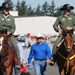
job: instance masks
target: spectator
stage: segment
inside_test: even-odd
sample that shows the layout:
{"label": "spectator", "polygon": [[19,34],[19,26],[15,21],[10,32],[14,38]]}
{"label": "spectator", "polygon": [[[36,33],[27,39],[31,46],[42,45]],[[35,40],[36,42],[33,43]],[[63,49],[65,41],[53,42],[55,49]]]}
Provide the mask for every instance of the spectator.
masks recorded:
{"label": "spectator", "polygon": [[23,62],[24,64],[24,57],[25,59],[23,52],[24,54],[23,49],[22,43],[19,42],[18,39],[19,34],[14,33],[14,37],[17,43],[19,49],[20,57],[20,62]]}
{"label": "spectator", "polygon": [[51,49],[51,54],[52,52],[52,47],[51,40],[51,36],[46,36],[46,40],[47,38],[46,42]]}
{"label": "spectator", "polygon": [[25,39],[25,47],[27,48],[31,47],[32,43],[31,42],[31,37],[30,33],[28,33],[26,38]]}
{"label": "spectator", "polygon": [[[35,38],[37,38],[37,42],[31,46],[31,49],[28,60],[28,66],[31,66],[31,64],[30,64],[33,57],[34,59],[34,63],[35,75],[40,75],[40,73],[44,74],[42,75],[48,75],[46,73],[46,69],[47,63],[51,62],[49,61],[51,57],[51,54],[49,46],[44,42],[43,41],[43,36],[41,34],[37,34],[39,35]],[[41,68],[41,71],[40,70]]]}
{"label": "spectator", "polygon": [[[18,40],[18,38],[19,34],[14,33],[14,37],[17,43],[19,49],[20,57],[20,63],[21,65],[24,64],[24,57],[25,59],[24,54],[22,45]],[[18,71],[16,68],[16,74],[19,75],[20,75],[19,69]]]}
{"label": "spectator", "polygon": [[30,50],[32,43],[31,38],[31,34],[29,33],[27,33],[27,37],[25,39],[25,48],[26,56],[25,54],[26,58],[25,56],[26,60],[26,62],[29,55]]}

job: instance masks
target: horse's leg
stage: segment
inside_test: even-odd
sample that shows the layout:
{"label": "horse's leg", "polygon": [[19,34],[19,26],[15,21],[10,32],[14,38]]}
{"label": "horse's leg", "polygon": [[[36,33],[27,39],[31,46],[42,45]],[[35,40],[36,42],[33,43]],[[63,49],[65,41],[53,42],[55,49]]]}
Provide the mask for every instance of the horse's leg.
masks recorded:
{"label": "horse's leg", "polygon": [[75,70],[75,66],[73,66],[70,72],[70,75],[74,75]]}
{"label": "horse's leg", "polygon": [[12,73],[12,65],[7,68],[6,69],[6,75],[11,75]]}
{"label": "horse's leg", "polygon": [[63,75],[64,75],[64,72],[63,71],[58,74]]}
{"label": "horse's leg", "polygon": [[70,75],[74,75],[74,71],[72,71],[71,70]]}
{"label": "horse's leg", "polygon": [[64,70],[65,69],[60,70],[59,68],[59,74],[61,75],[65,75]]}

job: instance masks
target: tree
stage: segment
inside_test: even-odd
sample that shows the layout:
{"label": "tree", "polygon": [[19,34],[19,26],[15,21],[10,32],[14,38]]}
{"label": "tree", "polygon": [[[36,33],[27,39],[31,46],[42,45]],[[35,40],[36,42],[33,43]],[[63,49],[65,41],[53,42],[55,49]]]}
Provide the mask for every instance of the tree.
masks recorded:
{"label": "tree", "polygon": [[14,5],[12,1],[10,0],[6,0],[3,2],[8,2],[10,6],[10,10],[13,10]]}
{"label": "tree", "polygon": [[54,15],[56,17],[60,16],[62,13],[63,12],[61,12],[59,7],[58,7],[54,10],[56,11]]}
{"label": "tree", "polygon": [[27,8],[26,1],[22,1],[21,4],[21,11],[20,9],[21,13],[21,16],[27,16]]}
{"label": "tree", "polygon": [[36,13],[37,16],[41,16],[42,14],[41,10],[41,6],[39,4],[36,9],[35,15]]}
{"label": "tree", "polygon": [[16,10],[18,11],[18,15],[21,15],[21,2],[20,4],[19,0],[18,1],[16,5]]}
{"label": "tree", "polygon": [[27,9],[27,16],[31,16],[35,15],[35,14],[31,6],[30,5]]}
{"label": "tree", "polygon": [[42,15],[44,16],[48,15],[49,12],[48,11],[49,6],[47,2],[45,2],[42,6]]}
{"label": "tree", "polygon": [[[55,8],[55,5],[54,0],[52,0],[51,5],[49,5],[46,1],[42,6],[38,5],[37,8],[32,9],[32,7],[27,5],[26,6],[26,1],[23,0],[22,2],[18,2],[20,1],[18,0],[16,7],[16,11],[17,9],[20,16],[55,16],[56,17],[62,14],[63,13],[59,10],[60,8],[59,7]],[[71,13],[75,14],[74,12]]]}
{"label": "tree", "polygon": [[55,8],[54,10],[55,7],[54,0],[52,0],[51,7],[50,5],[51,11],[51,16],[55,16],[54,15]]}
{"label": "tree", "polygon": [[26,1],[22,1],[20,4],[19,0],[18,1],[16,6],[16,10],[18,10],[19,16],[27,16],[28,12],[27,14],[27,8]]}

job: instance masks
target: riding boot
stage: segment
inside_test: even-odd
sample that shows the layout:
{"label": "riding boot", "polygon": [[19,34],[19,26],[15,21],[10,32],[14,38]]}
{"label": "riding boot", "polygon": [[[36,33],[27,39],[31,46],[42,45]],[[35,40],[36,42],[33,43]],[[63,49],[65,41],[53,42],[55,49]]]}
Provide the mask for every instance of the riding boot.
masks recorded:
{"label": "riding boot", "polygon": [[14,48],[15,52],[17,56],[17,60],[19,61],[16,62],[16,66],[15,67],[17,68],[21,68],[20,61],[20,55],[17,43],[13,36],[11,36],[10,39],[10,41]]}
{"label": "riding boot", "polygon": [[59,35],[55,42],[54,47],[53,45],[52,55],[54,56],[52,56],[50,64],[53,64],[54,66],[56,59],[57,53],[60,46],[63,41],[62,37],[64,36],[60,35]]}
{"label": "riding boot", "polygon": [[17,68],[21,68],[20,59],[19,54],[19,50],[15,50],[16,52],[18,61],[15,66]]}
{"label": "riding boot", "polygon": [[56,49],[55,54],[52,55],[51,61],[49,65],[53,66],[57,60],[57,55],[58,49],[57,51]]}

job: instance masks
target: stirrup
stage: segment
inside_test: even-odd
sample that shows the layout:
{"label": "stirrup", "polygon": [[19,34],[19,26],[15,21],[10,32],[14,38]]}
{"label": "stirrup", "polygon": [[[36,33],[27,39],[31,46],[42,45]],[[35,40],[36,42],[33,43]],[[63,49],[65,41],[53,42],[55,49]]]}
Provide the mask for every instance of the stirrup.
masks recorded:
{"label": "stirrup", "polygon": [[49,65],[54,66],[55,62],[51,61]]}
{"label": "stirrup", "polygon": [[54,66],[55,63],[54,58],[52,58],[50,64],[48,65]]}

